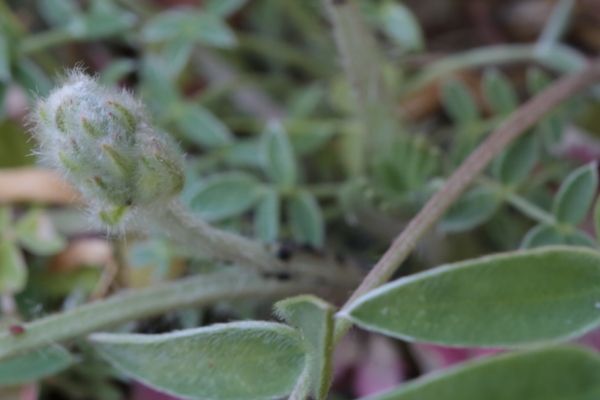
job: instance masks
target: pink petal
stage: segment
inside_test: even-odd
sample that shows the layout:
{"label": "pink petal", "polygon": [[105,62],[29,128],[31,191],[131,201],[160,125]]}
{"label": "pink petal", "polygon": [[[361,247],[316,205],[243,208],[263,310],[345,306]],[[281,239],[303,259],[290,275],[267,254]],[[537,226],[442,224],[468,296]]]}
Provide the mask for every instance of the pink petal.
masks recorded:
{"label": "pink petal", "polygon": [[370,335],[360,364],[357,366],[354,383],[354,389],[357,396],[366,396],[395,387],[404,380],[404,366],[400,355],[392,340],[379,335]]}
{"label": "pink petal", "polygon": [[180,398],[165,394],[158,391],[142,384],[143,383],[135,382],[133,385],[132,395],[131,400],[181,400]]}

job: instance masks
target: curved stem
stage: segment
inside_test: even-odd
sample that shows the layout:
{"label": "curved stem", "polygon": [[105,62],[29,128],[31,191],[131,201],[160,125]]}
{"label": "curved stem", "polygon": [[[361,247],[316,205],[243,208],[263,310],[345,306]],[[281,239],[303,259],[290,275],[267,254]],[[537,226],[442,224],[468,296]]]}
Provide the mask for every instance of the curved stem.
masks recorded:
{"label": "curved stem", "polygon": [[333,257],[301,250],[281,258],[277,256],[277,247],[260,243],[237,234],[216,228],[189,212],[180,203],[173,203],[162,212],[145,216],[144,220],[154,228],[166,232],[170,239],[176,243],[183,246],[200,257],[250,268],[260,272],[275,273],[287,273],[292,276],[317,278],[325,280],[329,287],[350,287],[356,284],[360,278],[358,270],[349,265],[340,264]]}
{"label": "curved stem", "polygon": [[[535,62],[561,72],[572,72],[585,66],[585,58],[574,50],[564,45],[555,45],[542,54],[538,51],[536,45],[513,45],[497,45],[477,48],[450,56],[425,68],[409,85],[405,90],[406,93],[411,93],[424,87],[439,78],[446,76],[463,69],[479,67],[489,65],[499,65],[523,62]],[[568,60],[568,63],[559,63],[555,60]]]}
{"label": "curved stem", "polygon": [[[349,306],[354,300],[387,281],[412,251],[418,242],[441,217],[495,157],[501,153],[505,148],[552,109],[581,90],[585,89],[595,82],[600,79],[600,58],[596,60],[581,72],[563,77],[548,88],[524,104],[516,111],[481,144],[460,166],[450,177],[443,186],[425,205],[417,215],[413,218],[405,229],[395,240],[352,295],[342,310]],[[350,325],[346,320],[338,320],[336,327],[336,338],[340,338],[349,329]]]}
{"label": "curved stem", "polygon": [[176,308],[213,304],[218,301],[245,298],[272,298],[314,291],[314,284],[305,282],[282,282],[275,280],[262,278],[257,275],[235,269],[229,271],[197,276],[145,289],[127,291],[104,300],[97,301],[57,314],[48,316],[23,325],[24,333],[19,335],[13,335],[8,332],[0,332],[0,360],[44,346],[71,339],[105,328],[136,319],[160,314]]}

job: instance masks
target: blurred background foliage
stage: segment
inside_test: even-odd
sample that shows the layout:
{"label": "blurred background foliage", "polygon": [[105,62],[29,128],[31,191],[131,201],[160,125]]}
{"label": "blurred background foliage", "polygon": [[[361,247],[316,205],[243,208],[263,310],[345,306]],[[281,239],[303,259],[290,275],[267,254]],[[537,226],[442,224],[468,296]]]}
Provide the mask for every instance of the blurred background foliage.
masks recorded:
{"label": "blurred background foliage", "polygon": [[[347,83],[323,5],[317,0],[0,0],[0,293],[15,300],[21,317],[28,319],[106,296],[121,287],[135,288],[215,267],[209,262],[187,260],[186,249],[173,247],[161,236],[146,238],[133,233],[114,240],[87,221],[76,193],[55,176],[36,165],[25,112],[37,96],[45,96],[66,69],[78,67],[96,75],[104,84],[122,86],[141,96],[157,124],[177,139],[186,154],[187,180],[182,200],[207,221],[280,247],[282,253],[328,249],[368,267],[444,179],[485,136],[525,100],[539,92],[561,74],[576,71],[600,51],[600,6],[596,0],[567,1],[387,0],[358,1],[363,16],[376,41],[378,59],[364,60],[374,68],[389,103],[367,105],[360,90]],[[597,246],[589,213],[597,188],[596,160],[600,154],[600,89],[562,105],[496,160],[487,173],[450,211],[402,270],[403,274],[486,253],[556,243]],[[342,345],[350,360],[337,360],[336,398],[352,398],[425,372],[433,362],[430,348],[391,344],[382,338],[364,335]],[[152,398],[141,385],[125,386],[115,373],[79,344],[77,366],[34,386],[23,386],[18,397],[37,390],[42,398],[88,399]],[[179,311],[122,329],[156,332],[269,312],[266,304],[247,302],[208,309]],[[381,362],[390,369],[384,380],[361,378],[381,369]],[[4,306],[4,324],[14,317],[15,310]]]}

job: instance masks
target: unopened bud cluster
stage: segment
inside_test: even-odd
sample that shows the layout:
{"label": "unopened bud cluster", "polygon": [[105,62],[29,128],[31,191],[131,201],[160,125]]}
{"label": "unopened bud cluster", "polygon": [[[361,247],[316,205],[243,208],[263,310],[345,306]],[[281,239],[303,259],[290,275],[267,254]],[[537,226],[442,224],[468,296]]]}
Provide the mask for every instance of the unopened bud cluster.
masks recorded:
{"label": "unopened bud cluster", "polygon": [[34,119],[36,131],[39,138],[41,156],[52,166],[64,172],[68,178],[98,210],[100,218],[108,225],[117,225],[138,208],[163,204],[179,193],[183,185],[182,159],[178,148],[167,135],[157,131],[151,126],[142,106],[130,93],[103,87],[94,79],[77,71],[70,74],[64,84],[51,93],[47,99],[38,102]]}

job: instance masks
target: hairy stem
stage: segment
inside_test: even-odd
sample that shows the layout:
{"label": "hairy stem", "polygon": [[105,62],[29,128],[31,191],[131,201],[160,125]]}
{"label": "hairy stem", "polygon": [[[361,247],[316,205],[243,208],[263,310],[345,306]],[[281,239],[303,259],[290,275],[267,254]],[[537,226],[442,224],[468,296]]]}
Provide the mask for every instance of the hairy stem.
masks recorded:
{"label": "hairy stem", "polygon": [[197,276],[145,289],[127,291],[104,300],[97,301],[57,314],[48,316],[23,325],[25,332],[15,336],[7,332],[0,333],[0,360],[44,346],[68,340],[105,328],[132,320],[160,314],[176,308],[213,304],[218,301],[250,297],[254,299],[259,298],[274,298],[311,291],[315,284],[304,282],[282,282],[275,280],[262,278],[257,275],[235,269],[206,275]]}
{"label": "hairy stem", "polygon": [[[600,79],[600,59],[597,59],[581,72],[563,77],[545,90],[524,104],[517,110],[480,145],[460,166],[450,177],[443,186],[425,205],[421,210],[410,222],[404,230],[394,241],[349,299],[343,309],[348,306],[359,297],[387,281],[412,251],[418,242],[469,186],[494,158],[498,155],[511,143],[552,109],[581,90],[585,89],[595,82]],[[339,319],[336,329],[336,337],[340,338],[351,325]]]}
{"label": "hairy stem", "polygon": [[377,47],[374,37],[365,24],[354,0],[339,1],[335,0],[324,0],[333,25],[336,43],[341,56],[347,77],[350,82],[358,100],[364,105],[376,103],[389,108],[387,95],[384,89],[381,71],[381,56]]}
{"label": "hairy stem", "polygon": [[358,108],[358,114],[364,129],[361,135],[352,135],[353,139],[358,141],[352,148],[366,150],[355,153],[355,163],[357,171],[351,171],[357,175],[364,174],[367,167],[366,155],[389,149],[388,140],[398,133],[400,126],[398,116],[393,113],[391,97],[385,88],[382,71],[382,58],[373,34],[366,25],[354,0],[324,0],[332,22],[336,44],[342,60],[346,76],[352,88]]}
{"label": "hairy stem", "polygon": [[172,241],[187,248],[199,257],[227,263],[231,263],[244,267],[248,267],[260,272],[275,273],[288,273],[292,276],[315,278],[325,280],[329,287],[350,287],[358,282],[360,277],[358,270],[349,265],[344,265],[337,262],[331,257],[320,254],[314,254],[309,251],[300,251],[281,257],[277,257],[277,248],[260,243],[237,234],[216,228],[188,212],[178,203],[172,203],[164,212],[146,216],[145,220],[156,229],[167,232]]}

